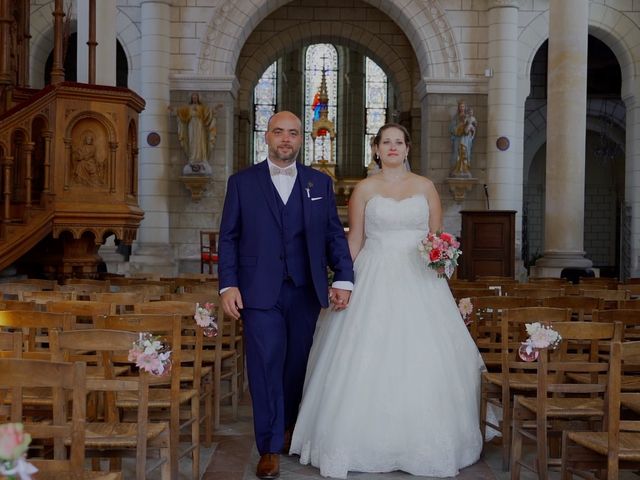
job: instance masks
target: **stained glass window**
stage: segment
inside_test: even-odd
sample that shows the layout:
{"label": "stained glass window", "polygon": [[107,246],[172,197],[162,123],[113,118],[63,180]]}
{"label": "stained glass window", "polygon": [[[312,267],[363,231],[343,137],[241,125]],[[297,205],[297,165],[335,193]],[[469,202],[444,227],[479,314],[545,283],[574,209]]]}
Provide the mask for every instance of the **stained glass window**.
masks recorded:
{"label": "stained glass window", "polygon": [[372,60],[368,57],[365,57],[366,78],[365,81],[365,119],[366,125],[364,143],[364,165],[367,166],[371,160],[371,142],[380,127],[386,123],[387,101],[387,77],[383,70]]}
{"label": "stained glass window", "polygon": [[[324,68],[328,97],[328,119],[336,125],[337,115],[337,104],[338,54],[336,48],[330,44],[315,44],[307,47],[305,55],[305,99],[304,128],[305,132],[304,155],[304,162],[308,165],[318,160],[336,158],[336,141],[332,145],[328,135],[316,137],[315,154],[314,159],[314,147],[311,133],[314,116],[314,100],[320,88],[323,70]],[[329,150],[333,148],[333,153]]]}
{"label": "stained glass window", "polygon": [[277,95],[277,62],[275,62],[266,69],[254,90],[254,117],[253,140],[253,163],[258,163],[267,158],[268,149],[264,139],[268,120],[276,111]]}

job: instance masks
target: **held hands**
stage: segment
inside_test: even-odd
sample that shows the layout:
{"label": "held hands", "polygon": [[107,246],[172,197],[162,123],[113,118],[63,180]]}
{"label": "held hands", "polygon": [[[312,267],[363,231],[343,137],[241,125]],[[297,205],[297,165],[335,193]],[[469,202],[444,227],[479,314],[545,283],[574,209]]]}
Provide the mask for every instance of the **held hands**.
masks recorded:
{"label": "held hands", "polygon": [[225,314],[228,315],[236,320],[240,318],[240,311],[243,307],[241,295],[239,289],[236,287],[230,287],[221,294],[221,304]]}
{"label": "held hands", "polygon": [[331,303],[331,310],[337,311],[344,310],[348,305],[350,299],[351,291],[342,289],[334,288],[329,288],[329,299]]}

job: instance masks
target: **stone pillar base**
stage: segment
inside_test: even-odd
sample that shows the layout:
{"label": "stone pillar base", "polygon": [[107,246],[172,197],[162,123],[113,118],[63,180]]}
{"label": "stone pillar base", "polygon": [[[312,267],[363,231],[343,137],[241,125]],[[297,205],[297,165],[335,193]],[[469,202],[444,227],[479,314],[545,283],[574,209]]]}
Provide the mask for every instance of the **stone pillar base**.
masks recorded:
{"label": "stone pillar base", "polygon": [[585,252],[568,252],[553,251],[551,252],[545,252],[543,257],[539,258],[536,262],[535,266],[531,266],[530,275],[531,278],[547,277],[560,277],[562,271],[566,268],[594,270],[592,261],[584,257]]}
{"label": "stone pillar base", "polygon": [[129,274],[152,273],[157,273],[168,277],[177,275],[177,266],[174,260],[173,250],[170,245],[166,244],[142,243],[135,243],[133,247],[133,251],[129,259]]}

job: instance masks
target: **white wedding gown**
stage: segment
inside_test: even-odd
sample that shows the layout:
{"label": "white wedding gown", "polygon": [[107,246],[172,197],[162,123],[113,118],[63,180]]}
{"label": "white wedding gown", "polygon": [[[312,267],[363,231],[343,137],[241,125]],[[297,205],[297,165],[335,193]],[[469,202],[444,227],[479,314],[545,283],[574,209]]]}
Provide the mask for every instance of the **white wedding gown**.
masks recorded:
{"label": "white wedding gown", "polygon": [[478,351],[465,326],[445,280],[426,267],[416,247],[428,229],[428,204],[424,196],[417,195],[399,201],[378,195],[369,200],[365,209],[365,243],[355,262],[355,288],[348,308],[340,313],[325,309],[320,315],[309,360],[303,400],[292,440],[291,453],[300,454],[300,463],[318,466],[323,477],[346,478],[348,471],[385,472],[400,470],[416,475],[448,477],[479,459],[483,442],[479,426],[479,395],[481,371],[484,366]]}

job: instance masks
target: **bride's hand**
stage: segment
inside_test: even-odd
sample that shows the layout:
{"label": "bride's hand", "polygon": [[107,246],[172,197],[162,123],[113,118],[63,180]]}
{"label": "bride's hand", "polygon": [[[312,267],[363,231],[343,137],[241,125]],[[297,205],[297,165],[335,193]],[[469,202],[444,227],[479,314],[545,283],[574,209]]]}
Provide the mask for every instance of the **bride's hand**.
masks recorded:
{"label": "bride's hand", "polygon": [[351,291],[347,290],[334,288],[329,288],[329,298],[331,302],[331,306],[332,310],[337,311],[344,310],[348,305],[350,299]]}

